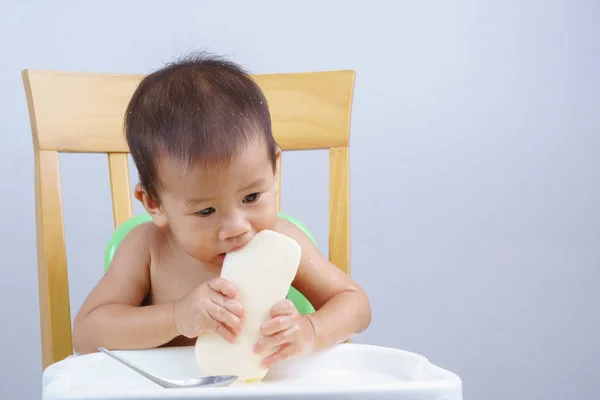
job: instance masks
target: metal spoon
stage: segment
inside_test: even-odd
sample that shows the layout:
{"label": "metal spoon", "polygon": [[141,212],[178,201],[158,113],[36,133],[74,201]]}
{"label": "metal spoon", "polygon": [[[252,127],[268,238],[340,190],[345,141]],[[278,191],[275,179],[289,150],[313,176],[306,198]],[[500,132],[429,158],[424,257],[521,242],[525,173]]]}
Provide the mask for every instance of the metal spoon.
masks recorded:
{"label": "metal spoon", "polygon": [[180,380],[173,380],[163,379],[153,375],[141,369],[128,361],[105,348],[101,347],[98,350],[127,366],[140,374],[164,388],[183,388],[206,387],[223,387],[228,386],[236,381],[238,377],[226,375],[220,376],[208,376],[196,378]]}

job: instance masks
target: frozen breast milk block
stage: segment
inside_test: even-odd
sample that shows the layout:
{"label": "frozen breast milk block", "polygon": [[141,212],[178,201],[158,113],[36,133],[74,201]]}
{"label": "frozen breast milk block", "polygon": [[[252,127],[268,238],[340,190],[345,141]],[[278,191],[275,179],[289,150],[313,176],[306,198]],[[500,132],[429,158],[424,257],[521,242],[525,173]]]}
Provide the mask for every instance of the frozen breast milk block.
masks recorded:
{"label": "frozen breast milk block", "polygon": [[240,302],[244,309],[245,317],[241,332],[238,336],[236,343],[232,344],[213,332],[202,333],[197,339],[195,347],[195,354],[198,365],[207,375],[237,375],[242,381],[260,381],[268,371],[260,367],[260,362],[269,354],[255,354],[253,348],[261,337],[259,328],[270,319],[270,310],[276,302],[285,298],[297,271],[301,255],[301,249],[298,243],[289,237],[275,232],[266,230],[259,233],[240,250],[227,254],[221,272],[221,277],[231,282],[238,290]]}

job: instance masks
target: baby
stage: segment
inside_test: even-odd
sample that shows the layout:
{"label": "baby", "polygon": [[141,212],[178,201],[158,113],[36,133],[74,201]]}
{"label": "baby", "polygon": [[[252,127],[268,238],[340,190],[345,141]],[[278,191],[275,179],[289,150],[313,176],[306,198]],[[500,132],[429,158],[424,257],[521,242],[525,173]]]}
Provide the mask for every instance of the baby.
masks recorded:
{"label": "baby", "polygon": [[284,359],[329,348],[366,329],[371,319],[371,308],[365,292],[348,276],[324,257],[301,229],[277,215],[278,180],[276,168],[282,154],[272,135],[270,115],[266,99],[257,84],[237,65],[221,58],[199,54],[171,64],[145,77],[131,98],[125,117],[126,139],[139,173],[139,181],[134,194],[152,217],[153,222],[142,224],[132,230],[120,245],[108,270],[86,299],[74,321],[73,342],[75,351],[80,354],[93,352],[101,346],[111,349],[140,349],[164,346],[191,345],[201,332],[212,331],[233,343],[244,322],[244,311],[237,299],[236,287],[218,276],[226,254],[242,247],[262,230],[272,230],[296,239],[303,250],[297,274],[292,284],[312,303],[316,310],[313,314],[301,316],[291,301],[283,300],[273,306],[270,320],[261,327],[261,339],[256,343],[255,352],[275,352],[263,360],[262,368],[269,368]]}

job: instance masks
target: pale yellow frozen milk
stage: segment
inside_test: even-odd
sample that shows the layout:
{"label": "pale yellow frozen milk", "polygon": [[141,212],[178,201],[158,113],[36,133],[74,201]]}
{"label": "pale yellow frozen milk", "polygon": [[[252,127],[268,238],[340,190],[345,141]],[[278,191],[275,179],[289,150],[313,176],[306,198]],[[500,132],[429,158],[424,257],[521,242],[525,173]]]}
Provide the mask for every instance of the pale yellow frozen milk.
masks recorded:
{"label": "pale yellow frozen milk", "polygon": [[285,298],[299,266],[301,251],[299,244],[291,238],[273,231],[265,230],[254,236],[252,240],[241,249],[227,254],[221,272],[221,277],[230,281],[238,289],[239,301],[244,309],[245,317],[241,332],[237,337],[236,343],[232,344],[213,332],[202,333],[197,339],[195,347],[195,355],[199,367],[208,375],[237,375],[242,381],[260,381],[269,370],[260,368],[261,361],[271,353],[255,354],[253,348],[260,338],[260,327],[270,319],[270,310],[275,303]]}

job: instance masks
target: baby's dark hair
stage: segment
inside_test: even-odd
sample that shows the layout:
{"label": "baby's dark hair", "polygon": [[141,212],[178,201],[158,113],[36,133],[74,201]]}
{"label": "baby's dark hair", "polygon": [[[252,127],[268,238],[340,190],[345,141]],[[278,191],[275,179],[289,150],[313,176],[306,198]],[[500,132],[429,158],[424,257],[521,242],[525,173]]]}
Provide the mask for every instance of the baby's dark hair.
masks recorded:
{"label": "baby's dark hair", "polygon": [[205,166],[227,163],[250,140],[260,138],[266,145],[274,169],[277,147],[272,135],[270,113],[263,92],[247,72],[233,62],[205,53],[196,53],[166,66],[144,77],[134,93],[127,107],[124,124],[127,143],[138,170],[140,183],[154,200],[158,201],[160,185],[157,169],[158,162],[164,159],[181,163],[183,167],[199,164]]}

